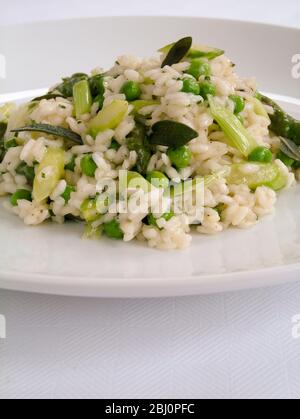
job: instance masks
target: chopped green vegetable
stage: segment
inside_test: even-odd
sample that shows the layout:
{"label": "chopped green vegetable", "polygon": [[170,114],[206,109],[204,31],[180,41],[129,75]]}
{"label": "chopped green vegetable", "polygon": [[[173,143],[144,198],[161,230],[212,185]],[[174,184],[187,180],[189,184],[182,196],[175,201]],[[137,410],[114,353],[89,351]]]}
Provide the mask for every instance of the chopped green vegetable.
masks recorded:
{"label": "chopped green vegetable", "polygon": [[[54,91],[57,91],[61,93],[64,97],[68,98],[73,96],[73,88],[75,84],[82,80],[84,80],[88,79],[88,78],[87,74],[83,73],[76,73],[69,77],[63,78],[63,82],[54,89]],[[49,92],[52,93],[54,92]]]}
{"label": "chopped green vegetable", "polygon": [[280,151],[277,154],[276,158],[280,160],[288,167],[292,167],[295,162],[295,160],[286,155],[284,152]]}
{"label": "chopped green vegetable", "polygon": [[16,129],[10,130],[15,133],[30,131],[28,132],[40,132],[59,137],[63,138],[77,144],[81,145],[82,141],[81,136],[74,132],[68,129],[60,127],[53,126],[48,124],[33,124],[28,126]]}
{"label": "chopped green vegetable", "polygon": [[137,83],[133,81],[128,81],[122,86],[121,90],[121,94],[122,92],[125,96],[127,101],[133,101],[138,100],[141,95],[141,89],[138,83]]}
{"label": "chopped green vegetable", "polygon": [[160,121],[152,126],[152,133],[149,139],[150,144],[157,145],[172,147],[177,148],[187,144],[193,139],[198,137],[198,133],[187,125],[173,121],[166,120],[164,121]]}
{"label": "chopped green vegetable", "polygon": [[81,205],[80,209],[82,218],[87,222],[92,222],[97,220],[100,216],[100,215],[97,210],[97,206],[96,201],[95,199],[86,199]]}
{"label": "chopped green vegetable", "polygon": [[208,46],[200,45],[193,45],[187,56],[190,58],[206,58],[210,60],[214,59],[224,54],[225,52],[226,51],[220,49],[214,48]]}
{"label": "chopped green vegetable", "polygon": [[129,191],[129,192],[138,190],[139,189],[143,190],[146,193],[150,192],[152,187],[151,183],[148,182],[140,173],[131,171],[121,171],[120,174],[119,185],[120,183],[120,189],[121,193]]}
{"label": "chopped green vegetable", "polygon": [[271,124],[270,128],[272,132],[278,136],[286,138],[294,142],[295,144],[300,145],[300,121],[298,121],[294,118],[286,113],[280,106],[270,99],[265,96],[260,95],[262,102],[273,108],[274,113],[271,115],[269,115],[271,120]]}
{"label": "chopped green vegetable", "polygon": [[209,103],[212,115],[230,141],[233,147],[237,148],[246,158],[257,146],[256,141],[252,137],[236,116],[229,110],[218,103],[214,98],[210,96],[209,99]]}
{"label": "chopped green vegetable", "polygon": [[216,94],[216,86],[212,83],[208,81],[205,81],[200,84],[200,94],[206,101],[208,98],[208,96],[215,96]]}
{"label": "chopped green vegetable", "polygon": [[171,66],[180,62],[186,55],[189,51],[192,45],[192,39],[191,37],[188,37],[181,39],[171,46],[171,47],[167,53],[167,55],[162,64],[162,68],[166,66]]}
{"label": "chopped green vegetable", "polygon": [[138,114],[143,108],[152,106],[159,105],[160,102],[156,100],[137,100],[130,103],[133,107],[133,114]]}
{"label": "chopped green vegetable", "polygon": [[[159,218],[154,218],[156,217],[152,214],[149,214],[147,218],[148,220],[149,225],[151,225],[157,228],[162,229],[160,228],[159,228],[157,223],[158,219]],[[171,220],[175,215],[173,211],[171,211],[162,215],[160,218],[162,218],[167,222]]]}
{"label": "chopped green vegetable", "polygon": [[73,92],[75,111],[78,120],[81,116],[90,112],[91,108],[93,102],[89,84],[87,80],[82,80],[75,84],[73,88]]}
{"label": "chopped green vegetable", "polygon": [[188,147],[186,146],[182,146],[178,148],[172,148],[168,150],[167,154],[170,159],[171,163],[178,169],[183,169],[189,166],[192,158],[192,153]]}
{"label": "chopped green vegetable", "polygon": [[25,200],[30,201],[32,200],[31,193],[30,191],[23,189],[19,189],[12,195],[10,201],[13,206],[17,206],[19,200]]}
{"label": "chopped green vegetable", "polygon": [[86,226],[84,231],[83,238],[87,239],[96,240],[100,239],[102,235],[103,227],[104,226],[95,227],[93,222],[89,222]]}
{"label": "chopped green vegetable", "polygon": [[137,154],[137,164],[136,162],[137,169],[141,174],[146,174],[149,162],[151,158],[151,151],[147,136],[146,135],[146,130],[144,126],[136,121],[136,125],[134,129],[127,138],[127,146],[130,151],[135,151]]}
{"label": "chopped green vegetable", "polygon": [[152,171],[147,174],[147,181],[153,185],[154,187],[159,188],[167,189],[169,186],[170,181],[169,180],[167,176],[163,173],[158,171]]}
{"label": "chopped green vegetable", "polygon": [[183,85],[182,92],[194,94],[195,95],[199,95],[200,93],[200,88],[199,84],[195,79],[191,78],[187,78],[183,80]]}
{"label": "chopped green vegetable", "polygon": [[70,161],[65,166],[65,170],[71,171],[74,172],[75,170],[76,163],[76,159],[74,155],[73,155]]}
{"label": "chopped green vegetable", "polygon": [[118,240],[122,240],[124,238],[124,234],[120,226],[119,222],[115,219],[110,222],[103,225],[103,230],[107,237]]}
{"label": "chopped green vegetable", "polygon": [[189,68],[186,73],[191,75],[197,80],[202,76],[203,76],[207,77],[211,75],[211,69],[209,63],[205,61],[202,59],[192,59],[191,63]]}
{"label": "chopped green vegetable", "polygon": [[92,155],[90,154],[88,154],[83,157],[80,162],[80,166],[83,173],[84,174],[89,177],[94,177],[97,169],[97,165],[93,159]]}
{"label": "chopped green vegetable", "polygon": [[25,162],[21,162],[19,166],[15,169],[16,173],[19,175],[25,176],[29,185],[32,185],[35,175],[35,171],[34,167],[30,166],[28,166]]}
{"label": "chopped green vegetable", "polygon": [[241,113],[245,108],[245,99],[238,95],[232,95],[229,97],[232,102],[233,102],[235,107],[234,109],[234,113],[237,115]]}
{"label": "chopped green vegetable", "polygon": [[67,185],[64,192],[61,195],[61,196],[65,201],[65,203],[68,203],[71,197],[71,193],[75,191],[75,187],[70,185]]}
{"label": "chopped green vegetable", "polygon": [[276,191],[281,189],[286,186],[287,182],[287,177],[282,173],[280,169],[276,164],[272,163],[243,163],[239,164],[232,164],[230,172],[227,178],[228,182],[232,184],[247,184],[250,188],[254,190],[261,186],[266,186]]}
{"label": "chopped green vegetable", "polygon": [[270,117],[263,104],[258,98],[254,97],[252,97],[248,98],[248,102],[249,100],[251,104],[252,102],[254,112],[258,115],[264,117],[270,121]]}
{"label": "chopped green vegetable", "polygon": [[7,150],[11,148],[17,147],[19,145],[17,141],[17,138],[13,138],[4,142],[4,146],[5,150]]}
{"label": "chopped green vegetable", "polygon": [[56,148],[49,148],[40,164],[38,166],[33,186],[33,196],[34,200],[40,203],[51,195],[60,179],[64,176],[65,155],[64,150]]}
{"label": "chopped green vegetable", "polygon": [[258,147],[253,150],[248,157],[248,160],[251,161],[259,162],[264,163],[269,163],[272,161],[273,157],[271,150],[268,149],[268,148],[261,146],[262,147]]}
{"label": "chopped green vegetable", "polygon": [[104,83],[104,79],[103,75],[96,75],[91,77],[90,77],[88,81],[89,83],[91,93],[93,98],[95,98],[100,95],[103,96],[105,91]]}
{"label": "chopped green vegetable", "polygon": [[114,100],[113,102],[101,110],[95,118],[90,122],[89,127],[89,133],[95,138],[99,133],[109,129],[114,129],[121,123],[125,116],[128,110],[128,104],[126,101],[118,100]]}

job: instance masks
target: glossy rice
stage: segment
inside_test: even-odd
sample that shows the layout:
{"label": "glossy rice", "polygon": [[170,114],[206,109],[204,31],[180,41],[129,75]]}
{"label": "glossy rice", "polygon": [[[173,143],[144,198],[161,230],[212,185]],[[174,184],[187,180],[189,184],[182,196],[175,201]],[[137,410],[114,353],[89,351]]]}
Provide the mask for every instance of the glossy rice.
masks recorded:
{"label": "glossy rice", "polygon": [[[19,189],[32,189],[24,176],[16,173],[16,169],[22,162],[35,167],[42,161],[48,148],[65,148],[65,164],[75,158],[75,172],[66,170],[63,178],[59,180],[48,199],[42,202],[19,200],[16,207],[5,201],[5,207],[21,218],[26,225],[34,226],[50,220],[61,224],[70,216],[82,219],[82,204],[87,199],[95,198],[99,192],[99,184],[108,179],[118,184],[120,170],[134,171],[137,163],[137,153],[127,148],[127,138],[135,127],[136,123],[130,104],[126,115],[117,127],[100,133],[94,138],[88,134],[89,121],[96,116],[99,110],[98,105],[94,104],[89,113],[76,118],[74,114],[74,104],[72,99],[55,98],[42,100],[32,107],[18,107],[10,116],[7,138],[11,137],[10,129],[26,125],[30,121],[68,128],[82,137],[83,144],[66,149],[63,139],[35,133],[23,132],[19,134],[20,145],[9,149],[0,165],[0,196],[12,194]],[[161,171],[175,184],[191,178],[206,176],[219,171],[230,165],[244,161],[242,154],[230,144],[221,128],[210,130],[215,120],[202,96],[182,92],[183,82],[190,64],[187,60],[162,68],[163,53],[153,58],[143,59],[129,55],[118,57],[116,63],[105,75],[104,108],[115,100],[126,100],[125,95],[121,93],[122,87],[127,80],[139,83],[142,92],[141,99],[158,102],[140,109],[140,116],[144,116],[149,127],[161,120],[170,120],[182,123],[196,130],[199,136],[187,144],[193,156],[189,166],[178,170],[172,165],[165,146],[157,146],[153,152],[148,165],[148,171]],[[92,226],[95,230],[117,218],[125,242],[136,240],[146,243],[151,247],[166,250],[187,248],[191,243],[193,234],[218,234],[231,227],[244,229],[253,226],[263,217],[273,213],[278,193],[266,186],[261,186],[252,191],[247,184],[230,184],[226,178],[219,177],[205,189],[203,202],[195,204],[191,196],[183,213],[174,215],[170,220],[164,220],[163,212],[155,214],[156,226],[145,221],[150,212],[147,206],[139,213],[118,213],[118,202],[113,203],[115,211],[108,211],[95,219]],[[257,113],[251,100],[258,88],[255,79],[238,77],[234,64],[224,54],[210,61],[211,71],[211,82],[216,86],[216,97],[219,102],[233,111],[233,104],[228,97],[236,93],[245,99],[246,105],[241,115],[247,130],[257,143],[272,150],[275,162],[287,178],[287,188],[295,182],[295,174],[275,157],[281,141],[269,131],[270,119]],[[97,166],[94,178],[82,174],[81,158],[90,153]],[[160,189],[151,191],[154,201],[163,206],[166,199]],[[72,185],[74,189],[67,204],[62,195],[68,185]],[[134,193],[139,194],[142,202],[146,193],[139,190]],[[118,149],[111,148],[112,140],[120,144]],[[100,68],[93,71],[93,75],[102,74],[104,70]]]}

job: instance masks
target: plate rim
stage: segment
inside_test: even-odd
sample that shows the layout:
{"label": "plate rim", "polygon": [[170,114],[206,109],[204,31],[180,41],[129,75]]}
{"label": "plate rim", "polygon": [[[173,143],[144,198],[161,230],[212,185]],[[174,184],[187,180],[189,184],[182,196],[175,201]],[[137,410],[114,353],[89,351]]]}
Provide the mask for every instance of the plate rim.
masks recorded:
{"label": "plate rim", "polygon": [[[206,294],[269,286],[273,286],[282,282],[282,276],[287,276],[286,282],[290,282],[299,278],[300,270],[300,262],[286,265],[264,268],[214,274],[194,275],[175,277],[151,277],[143,278],[117,277],[113,278],[105,277],[88,277],[88,281],[82,281],[85,277],[81,275],[74,277],[70,275],[61,275],[17,272],[6,270],[0,270],[0,288],[8,290],[16,290],[59,295],[118,298],[127,297],[147,297],[146,292],[148,292],[148,297]],[[73,23],[92,20],[119,20],[140,19],[151,20],[155,19],[182,20],[198,20],[207,21],[212,23],[225,22],[231,25],[247,25],[251,27],[257,26],[292,31],[296,34],[300,33],[300,27],[248,20],[194,16],[158,15],[109,15],[105,16],[77,17],[66,19],[53,19],[12,24],[1,24],[0,29],[26,28],[34,26],[38,28],[45,25],[52,25],[56,23]],[[271,276],[273,281],[269,284]]]}

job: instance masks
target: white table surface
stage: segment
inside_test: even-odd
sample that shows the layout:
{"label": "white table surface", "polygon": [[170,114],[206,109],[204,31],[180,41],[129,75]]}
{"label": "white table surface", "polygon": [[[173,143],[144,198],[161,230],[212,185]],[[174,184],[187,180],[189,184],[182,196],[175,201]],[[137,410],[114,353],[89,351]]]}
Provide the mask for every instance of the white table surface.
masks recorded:
{"label": "white table surface", "polygon": [[[0,314],[5,315],[7,324],[7,340],[0,339],[0,398],[83,397],[118,398],[152,397],[157,398],[300,398],[300,339],[292,338],[292,318],[300,312],[300,283],[275,288],[209,296],[148,300],[100,300],[34,295],[0,290]],[[244,2],[234,0],[186,1],[153,0],[149,2],[138,0],[117,0],[106,2],[91,0],[52,0],[47,4],[38,0],[9,0],[1,10],[0,25],[45,19],[100,15],[160,14],[177,15],[197,15],[255,20],[300,26],[300,0],[272,0]]]}

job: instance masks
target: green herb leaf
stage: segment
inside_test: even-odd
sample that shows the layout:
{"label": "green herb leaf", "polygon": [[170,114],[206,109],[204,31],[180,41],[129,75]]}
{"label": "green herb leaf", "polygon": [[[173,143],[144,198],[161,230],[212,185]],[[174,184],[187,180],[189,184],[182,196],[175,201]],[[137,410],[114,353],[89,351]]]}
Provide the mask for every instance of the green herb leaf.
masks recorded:
{"label": "green herb leaf", "polygon": [[42,100],[47,100],[59,98],[66,98],[65,96],[60,93],[53,93],[51,92],[39,97],[34,98],[31,102],[38,102]]}
{"label": "green herb leaf", "polygon": [[162,64],[162,68],[166,66],[171,66],[181,61],[186,55],[189,51],[192,45],[192,37],[187,37],[182,39],[181,39],[173,45],[167,55]]}
{"label": "green herb leaf", "polygon": [[152,126],[152,133],[149,139],[151,145],[158,145],[172,147],[177,148],[185,145],[193,139],[198,137],[198,133],[187,125],[173,121],[166,120],[164,121],[160,121]]}
{"label": "green herb leaf", "polygon": [[294,160],[300,162],[300,147],[298,146],[292,141],[286,138],[282,137],[280,137],[281,143],[280,149],[285,155]]}
{"label": "green herb leaf", "polygon": [[46,124],[33,124],[28,126],[13,130],[11,131],[16,133],[21,132],[40,132],[55,136],[57,136],[68,140],[72,142],[80,145],[82,144],[82,140],[80,136],[72,131],[71,130]]}

